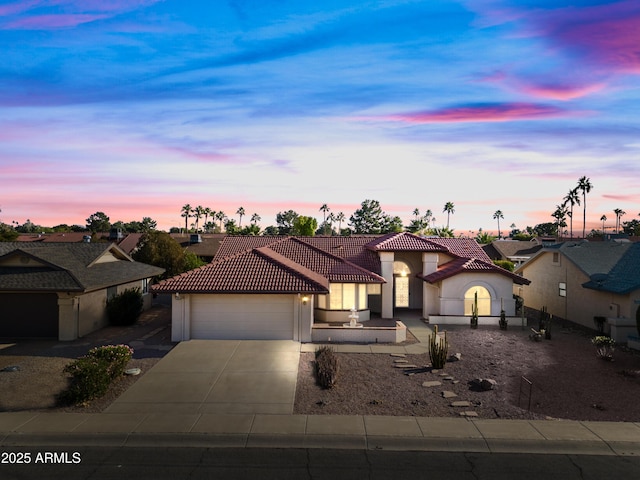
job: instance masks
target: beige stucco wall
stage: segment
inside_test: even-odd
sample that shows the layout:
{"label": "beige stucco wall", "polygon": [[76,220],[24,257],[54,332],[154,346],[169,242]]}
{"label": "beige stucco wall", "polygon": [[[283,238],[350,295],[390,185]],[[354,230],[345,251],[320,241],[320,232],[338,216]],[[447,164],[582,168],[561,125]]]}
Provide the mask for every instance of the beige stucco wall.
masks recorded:
{"label": "beige stucco wall", "polygon": [[[589,277],[572,262],[561,254],[557,263],[553,263],[553,252],[543,252],[534,261],[524,264],[521,270],[523,275],[531,281],[530,286],[524,286],[523,295],[526,306],[539,310],[545,305],[550,314],[563,318],[590,328],[595,328],[593,316],[635,318],[635,308],[634,300],[640,298],[640,292],[636,291],[626,295],[621,295],[584,288],[582,284],[589,281]],[[559,294],[559,285],[562,281],[567,284],[567,296],[562,298]]]}
{"label": "beige stucco wall", "polygon": [[500,316],[501,305],[504,305],[504,309],[507,316],[511,316],[515,315],[515,302],[513,298],[513,282],[510,278],[500,274],[488,273],[462,273],[444,280],[441,283],[440,300],[440,308],[439,315],[449,315],[460,316],[464,315],[464,296],[466,291],[473,286],[483,286],[488,290],[491,296],[491,315],[496,316]]}

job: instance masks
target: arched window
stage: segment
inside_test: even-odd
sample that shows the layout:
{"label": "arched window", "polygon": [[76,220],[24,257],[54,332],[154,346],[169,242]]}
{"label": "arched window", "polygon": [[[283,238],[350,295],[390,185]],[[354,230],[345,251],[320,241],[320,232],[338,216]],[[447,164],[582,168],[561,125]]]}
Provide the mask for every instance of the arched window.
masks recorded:
{"label": "arched window", "polygon": [[409,267],[405,262],[399,260],[395,260],[397,261],[394,261],[394,269],[393,271],[394,275],[406,276],[410,274],[411,272],[410,268]]}
{"label": "arched window", "polygon": [[485,287],[479,286],[470,287],[465,293],[464,300],[464,315],[468,316],[472,315],[472,306],[474,303],[476,292],[477,294],[478,315],[483,316],[491,315],[491,297],[489,292]]}

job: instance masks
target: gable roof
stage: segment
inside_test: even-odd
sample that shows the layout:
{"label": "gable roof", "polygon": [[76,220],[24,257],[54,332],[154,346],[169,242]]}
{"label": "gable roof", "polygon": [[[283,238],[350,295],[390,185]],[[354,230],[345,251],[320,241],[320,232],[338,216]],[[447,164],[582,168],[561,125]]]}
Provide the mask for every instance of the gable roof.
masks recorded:
{"label": "gable roof", "polygon": [[0,290],[23,291],[67,291],[86,292],[160,275],[165,270],[154,266],[136,262],[114,244],[100,243],[84,243],[8,242],[0,244]]}
{"label": "gable roof", "polygon": [[377,274],[295,237],[234,237],[225,237],[216,256],[211,264],[161,282],[152,288],[157,292],[196,293],[329,293],[329,282],[344,283],[383,283],[384,279]]}
{"label": "gable roof", "polygon": [[[582,286],[590,289],[606,291],[618,294],[626,294],[640,288],[640,244],[636,243],[630,243],[623,249],[616,248],[610,249],[615,254],[620,254],[619,258],[609,270],[592,274],[590,281],[586,282]],[[612,260],[611,255],[607,260]]]}
{"label": "gable roof", "polygon": [[378,251],[399,251],[440,252],[454,259],[443,265],[432,276],[418,277],[433,282],[464,272],[480,272],[497,273],[510,277],[517,283],[529,283],[526,279],[494,265],[475,240],[456,238],[424,238],[404,232],[380,236],[362,235],[346,237],[229,236],[224,238],[214,258],[210,264],[164,281],[152,287],[154,292],[177,293],[328,293],[329,283],[386,283],[385,279],[380,275],[381,269]]}
{"label": "gable roof", "polygon": [[461,273],[467,273],[471,272],[480,273],[497,273],[512,279],[514,283],[527,285],[531,282],[523,277],[495,265],[493,263],[474,258],[464,258],[460,257],[448,262],[438,267],[436,271],[427,275],[419,274],[416,276],[429,283],[436,283],[445,279]]}
{"label": "gable roof", "polygon": [[520,240],[512,240],[503,239],[499,240],[496,240],[481,247],[489,257],[495,260],[510,260],[515,257],[520,258],[530,258],[536,253],[543,248],[542,244],[536,242]]}

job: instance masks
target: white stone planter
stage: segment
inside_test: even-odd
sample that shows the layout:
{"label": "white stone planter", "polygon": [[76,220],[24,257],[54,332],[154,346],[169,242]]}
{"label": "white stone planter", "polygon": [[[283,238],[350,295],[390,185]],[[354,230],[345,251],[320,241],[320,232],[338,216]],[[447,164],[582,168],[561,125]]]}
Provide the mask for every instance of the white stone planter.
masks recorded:
{"label": "white stone planter", "polygon": [[640,337],[638,336],[629,335],[627,338],[627,346],[632,349],[639,350],[640,350]]}

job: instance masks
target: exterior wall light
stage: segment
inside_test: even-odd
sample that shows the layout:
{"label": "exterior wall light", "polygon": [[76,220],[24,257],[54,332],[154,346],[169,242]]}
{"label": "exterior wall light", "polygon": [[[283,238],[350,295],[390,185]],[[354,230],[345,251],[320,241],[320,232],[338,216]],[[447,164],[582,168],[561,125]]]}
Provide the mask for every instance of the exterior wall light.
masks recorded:
{"label": "exterior wall light", "polygon": [[303,305],[307,305],[308,301],[309,301],[309,297],[308,296],[304,296],[303,295],[302,300]]}

